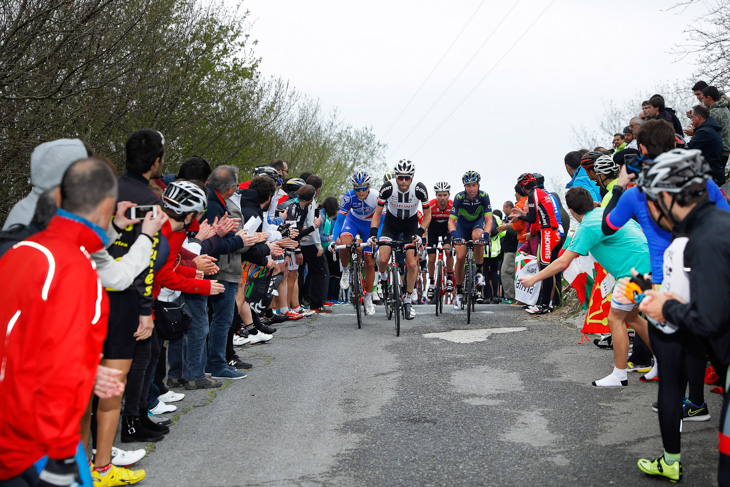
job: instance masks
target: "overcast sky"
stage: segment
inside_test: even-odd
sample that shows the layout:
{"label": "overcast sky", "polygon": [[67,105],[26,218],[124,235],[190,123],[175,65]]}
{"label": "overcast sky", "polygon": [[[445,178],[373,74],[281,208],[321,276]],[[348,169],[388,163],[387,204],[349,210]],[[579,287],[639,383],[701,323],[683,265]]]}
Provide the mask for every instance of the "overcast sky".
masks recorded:
{"label": "overcast sky", "polygon": [[[416,163],[416,179],[425,182],[431,195],[435,181],[446,180],[452,184],[452,195],[463,188],[460,175],[471,169],[481,173],[483,186],[497,209],[512,196],[518,174],[536,171],[567,184],[563,161],[564,153],[575,149],[571,125],[594,128],[605,102],[652,95],[652,87],[664,82],[690,79],[694,70],[691,59],[682,60],[669,51],[686,37],[683,31],[700,11],[701,4],[682,12],[665,10],[672,0],[621,0],[599,1],[571,0],[508,0],[504,2],[472,0],[454,2],[379,0],[360,1],[245,0],[242,6],[250,11],[251,37],[259,41],[254,51],[262,60],[262,74],[285,78],[298,90],[320,100],[325,109],[338,108],[342,120],[355,126],[369,126],[388,147],[386,154],[389,167],[403,157]],[[410,105],[406,106],[461,31],[462,33]]]}

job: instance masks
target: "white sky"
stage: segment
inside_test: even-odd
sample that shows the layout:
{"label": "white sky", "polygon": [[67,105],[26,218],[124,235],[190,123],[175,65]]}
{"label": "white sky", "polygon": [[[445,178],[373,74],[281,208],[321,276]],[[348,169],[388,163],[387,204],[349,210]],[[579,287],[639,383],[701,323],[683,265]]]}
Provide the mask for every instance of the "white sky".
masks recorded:
{"label": "white sky", "polygon": [[[256,55],[262,58],[262,74],[285,78],[298,90],[320,100],[324,109],[338,108],[342,120],[354,126],[370,126],[387,147],[388,166],[405,157],[416,163],[416,179],[425,182],[432,197],[434,182],[445,179],[452,184],[452,195],[463,188],[460,175],[471,168],[482,174],[482,186],[490,195],[493,207],[500,208],[506,199],[512,199],[515,180],[522,172],[541,172],[549,183],[554,176],[567,183],[563,155],[574,149],[571,126],[594,128],[606,100],[622,101],[651,93],[657,83],[691,78],[694,69],[689,59],[681,60],[669,51],[686,37],[683,31],[703,7],[697,5],[685,11],[661,11],[674,3],[670,0],[508,0],[503,2],[474,0],[448,2],[404,0],[337,1],[333,0],[244,0],[243,7],[249,10]],[[392,129],[387,131],[481,3],[482,5],[448,54]],[[492,33],[492,37],[445,94],[447,87]],[[497,66],[498,62],[537,18],[537,22]],[[442,94],[426,118],[422,118]],[[457,108],[471,90],[471,95]]]}

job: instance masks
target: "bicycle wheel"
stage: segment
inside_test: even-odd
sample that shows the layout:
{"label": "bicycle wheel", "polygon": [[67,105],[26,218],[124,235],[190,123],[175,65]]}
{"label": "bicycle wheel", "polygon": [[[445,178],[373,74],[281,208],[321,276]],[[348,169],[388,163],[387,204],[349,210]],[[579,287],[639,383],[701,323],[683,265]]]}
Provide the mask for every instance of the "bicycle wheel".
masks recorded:
{"label": "bicycle wheel", "polygon": [[362,324],[362,315],[363,309],[361,285],[362,283],[362,279],[361,272],[359,268],[359,264],[356,259],[356,255],[353,261],[352,259],[351,280],[351,298],[356,311],[358,329],[360,329]]}
{"label": "bicycle wheel", "polygon": [[434,293],[435,303],[435,312],[436,316],[439,316],[440,310],[440,304],[442,300],[441,292],[442,284],[442,264],[441,260],[437,260],[436,264],[436,268],[435,272],[436,278]]}
{"label": "bicycle wheel", "polygon": [[473,277],[472,261],[473,255],[467,255],[467,259],[465,271],[464,284],[464,303],[466,307],[467,315],[467,324],[470,324],[472,307],[473,293]]}
{"label": "bicycle wheel", "polygon": [[[390,281],[384,291],[383,301],[385,308],[386,316],[388,320],[392,320],[393,308],[391,298],[391,292],[392,287],[390,283],[393,281]],[[387,272],[389,276],[392,275],[391,270],[389,269],[385,272]]]}
{"label": "bicycle wheel", "polygon": [[401,310],[401,298],[400,279],[400,275],[397,269],[393,269],[390,277],[392,285],[390,289],[393,299],[393,312],[396,332],[396,336],[400,336]]}

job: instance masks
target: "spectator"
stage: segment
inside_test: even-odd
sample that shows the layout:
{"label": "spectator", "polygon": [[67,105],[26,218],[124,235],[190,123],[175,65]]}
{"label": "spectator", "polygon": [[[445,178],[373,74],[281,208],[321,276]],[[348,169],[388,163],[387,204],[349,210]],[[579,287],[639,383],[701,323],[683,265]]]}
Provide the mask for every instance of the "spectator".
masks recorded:
{"label": "spectator", "polygon": [[6,426],[0,440],[0,481],[17,480],[11,485],[36,485],[38,478],[33,463],[46,455],[50,458],[40,476],[42,485],[73,485],[79,471],[89,467],[76,464],[75,456],[80,445],[80,422],[92,393],[107,326],[108,302],[88,253],[102,249],[106,243],[105,232],[115,208],[117,185],[114,174],[107,164],[97,159],[82,159],[70,165],[60,181],[60,208],[46,229],[10,250],[0,261],[0,271],[14,279],[2,280],[3,305],[0,309],[1,321],[12,325],[0,328],[0,422]]}
{"label": "spectator", "polygon": [[631,129],[632,138],[631,142],[627,145],[627,149],[633,149],[638,151],[639,148],[636,140],[638,131],[640,127],[644,120],[640,117],[635,117],[630,120],[629,125],[630,131]]}
{"label": "spectator", "polygon": [[614,133],[613,146],[614,152],[617,152],[622,150],[626,147],[627,143],[624,137],[624,133],[616,133],[615,135]]}
{"label": "spectator", "polygon": [[723,151],[723,140],[721,132],[722,127],[715,119],[711,118],[709,109],[703,105],[695,105],[692,110],[692,126],[694,129],[693,135],[687,146],[688,149],[697,149],[701,150],[703,156],[710,166],[713,179],[718,186],[722,186],[725,181],[725,174],[724,167],[722,163]]}
{"label": "spectator", "polygon": [[665,100],[661,95],[655,94],[649,100],[648,105],[650,118],[664,119],[671,123],[675,133],[680,134],[682,133],[682,126],[673,109],[665,107]]}
{"label": "spectator", "polygon": [[[634,140],[634,138],[632,130],[630,126],[626,126],[623,130],[623,137],[625,144],[624,149],[627,148],[630,143]],[[617,152],[619,151],[618,149]]]}
{"label": "spectator", "polygon": [[598,186],[591,180],[583,167],[581,167],[581,161],[583,154],[579,151],[573,151],[566,154],[564,161],[566,170],[571,177],[571,181],[566,185],[566,189],[569,189],[575,186],[582,187],[589,191],[595,202],[601,201],[601,196]]}
{"label": "spectator", "polygon": [[184,161],[179,170],[177,176],[170,174],[166,175],[161,178],[164,185],[168,185],[169,183],[178,179],[193,181],[197,181],[206,182],[212,171],[210,164],[206,160],[199,156],[193,155],[193,156]]}
{"label": "spectator", "polygon": [[[515,256],[517,251],[518,239],[517,233],[514,229],[511,223],[511,215],[514,204],[510,201],[506,201],[503,205],[503,210],[505,217],[502,224],[496,228],[498,232],[505,232],[501,242],[503,254],[503,258],[501,270],[501,278],[504,295],[507,301],[512,304],[515,298],[514,278],[515,272]],[[521,225],[525,223],[520,220]]]}
{"label": "spectator", "polygon": [[709,108],[711,117],[717,121],[720,125],[723,144],[723,151],[721,161],[721,165],[725,171],[730,153],[730,106],[727,102],[720,94],[718,89],[713,86],[708,86],[703,91],[704,101],[704,105]]}
{"label": "spectator", "polygon": [[704,89],[708,87],[707,83],[703,81],[698,81],[693,85],[692,90],[694,95],[697,99],[699,103],[704,103],[704,96],[702,92]]}

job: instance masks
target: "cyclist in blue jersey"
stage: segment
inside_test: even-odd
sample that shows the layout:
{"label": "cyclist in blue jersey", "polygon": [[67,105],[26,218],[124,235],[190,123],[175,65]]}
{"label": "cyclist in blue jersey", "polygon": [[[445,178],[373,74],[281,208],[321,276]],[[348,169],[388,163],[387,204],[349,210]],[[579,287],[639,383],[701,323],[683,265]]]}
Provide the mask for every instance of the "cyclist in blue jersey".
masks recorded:
{"label": "cyclist in blue jersey", "polygon": [[[353,188],[343,196],[337,219],[334,228],[332,238],[338,245],[346,245],[352,243],[353,239],[359,235],[362,240],[366,240],[370,234],[370,228],[373,215],[377,206],[378,196],[376,192],[371,191],[370,177],[367,172],[359,171],[351,177]],[[373,302],[372,291],[375,275],[373,251],[370,246],[363,247],[363,253],[366,273],[365,278],[365,295],[364,306],[366,315],[375,315],[375,308]],[[350,280],[350,272],[349,267],[350,254],[347,249],[341,249],[339,253],[343,269],[340,285],[341,289],[348,289]]]}
{"label": "cyclist in blue jersey", "polygon": [[463,309],[463,290],[464,268],[466,256],[466,247],[458,244],[468,240],[479,241],[483,243],[475,247],[474,253],[477,272],[476,277],[477,286],[485,286],[485,281],[483,275],[483,268],[484,248],[483,233],[490,235],[492,230],[492,210],[488,194],[480,189],[480,174],[474,171],[467,171],[462,178],[465,190],[457,194],[454,199],[448,226],[456,251],[457,261],[455,267],[455,277],[457,292],[454,302],[454,309]]}

